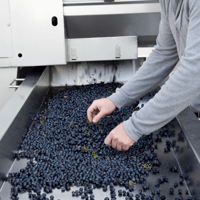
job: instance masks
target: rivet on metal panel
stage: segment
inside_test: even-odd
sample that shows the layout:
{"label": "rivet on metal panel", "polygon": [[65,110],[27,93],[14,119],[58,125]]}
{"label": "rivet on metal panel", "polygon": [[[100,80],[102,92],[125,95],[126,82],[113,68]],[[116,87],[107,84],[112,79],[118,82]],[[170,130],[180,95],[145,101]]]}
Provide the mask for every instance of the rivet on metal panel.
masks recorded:
{"label": "rivet on metal panel", "polygon": [[77,60],[77,51],[76,47],[72,47],[74,48],[71,48],[71,59],[73,60]]}
{"label": "rivet on metal panel", "polygon": [[121,46],[117,45],[116,44],[115,51],[115,58],[121,58]]}

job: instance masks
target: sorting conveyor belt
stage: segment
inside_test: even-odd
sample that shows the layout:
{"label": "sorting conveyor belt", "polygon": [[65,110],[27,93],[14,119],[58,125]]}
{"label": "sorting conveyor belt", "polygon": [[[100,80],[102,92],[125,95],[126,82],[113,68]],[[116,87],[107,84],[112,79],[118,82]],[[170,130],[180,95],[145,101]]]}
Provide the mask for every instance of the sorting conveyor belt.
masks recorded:
{"label": "sorting conveyor belt", "polygon": [[[189,196],[185,194],[185,190],[189,189],[191,195],[198,198],[200,195],[199,185],[200,177],[199,163],[200,151],[199,139],[200,137],[199,133],[200,123],[189,107],[181,113],[170,123],[166,126],[170,130],[175,131],[175,136],[171,138],[162,137],[162,142],[158,144],[158,149],[154,150],[160,160],[161,159],[162,163],[160,167],[160,173],[155,175],[151,174],[148,176],[147,181],[151,188],[144,193],[146,194],[150,194],[150,190],[155,188],[155,183],[159,177],[165,176],[169,179],[169,183],[161,184],[160,187],[161,193],[166,196],[166,199],[175,199],[175,197],[179,197],[178,193],[178,189],[183,189],[183,194],[182,196],[184,200]],[[1,200],[8,200],[10,197],[11,186],[8,182],[4,182],[6,175],[10,172],[18,172],[20,169],[25,167],[27,160],[16,161],[14,157],[18,150],[18,146],[22,137],[31,126],[32,122],[32,116],[38,112],[43,104],[43,102],[48,94],[50,86],[49,73],[50,75],[50,67],[47,67],[43,70],[35,70],[26,78],[13,97],[4,108],[0,114],[0,139],[1,137],[0,146],[0,172],[1,176],[0,183],[0,194]],[[176,189],[173,196],[169,195],[169,187],[177,180],[178,182],[180,173],[186,173],[189,175],[189,179]],[[52,194],[54,195],[55,199],[63,200],[76,198],[71,196],[71,191],[74,191],[78,188],[72,187],[70,192],[66,192],[62,193],[61,190],[54,189]],[[174,148],[168,154],[164,153],[165,143],[167,139],[177,141],[176,145],[180,148]],[[103,192],[102,189],[95,189],[94,191],[95,199],[101,200],[110,195],[109,189],[107,192]],[[179,166],[179,173],[173,173],[169,172],[169,166]],[[133,193],[134,195],[139,193],[142,185],[137,184]],[[18,195],[20,200],[24,200],[28,199],[28,193]],[[116,186],[116,190],[125,188],[122,187]],[[178,138],[181,131],[183,139]],[[117,199],[122,199],[125,197],[117,197]],[[159,133],[159,129],[158,131],[153,134]],[[57,89],[51,88],[53,91]]]}

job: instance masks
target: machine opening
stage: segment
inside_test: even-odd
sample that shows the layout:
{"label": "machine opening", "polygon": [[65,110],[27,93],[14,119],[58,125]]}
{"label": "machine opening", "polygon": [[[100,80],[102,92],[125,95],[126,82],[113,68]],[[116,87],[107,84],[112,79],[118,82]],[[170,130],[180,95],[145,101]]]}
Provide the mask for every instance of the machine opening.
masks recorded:
{"label": "machine opening", "polygon": [[53,26],[57,26],[58,22],[58,20],[56,16],[52,17],[52,24]]}
{"label": "machine opening", "polygon": [[18,57],[21,58],[22,56],[21,52],[20,54],[19,52]]}

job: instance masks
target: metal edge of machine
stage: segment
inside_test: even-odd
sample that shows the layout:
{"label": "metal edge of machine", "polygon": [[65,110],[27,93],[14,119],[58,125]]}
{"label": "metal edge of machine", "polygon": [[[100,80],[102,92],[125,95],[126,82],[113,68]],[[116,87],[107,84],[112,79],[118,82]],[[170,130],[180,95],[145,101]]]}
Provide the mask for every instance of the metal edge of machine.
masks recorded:
{"label": "metal edge of machine", "polygon": [[110,4],[125,3],[141,2],[159,2],[159,0],[63,0],[63,4],[66,5],[71,4],[69,5],[74,4],[74,5],[81,4],[81,5],[88,4]]}
{"label": "metal edge of machine", "polygon": [[91,16],[98,15],[110,15],[119,14],[117,15],[123,14],[150,13],[155,13],[160,12],[160,4],[158,3],[152,2],[144,3],[138,2],[140,3],[130,4],[110,4],[105,6],[105,4],[103,5],[86,5],[82,6],[77,5],[73,6],[64,6],[64,16],[84,16],[93,15]]}
{"label": "metal edge of machine", "polygon": [[200,136],[199,132],[200,128],[200,120],[196,117],[194,113],[190,107],[188,107],[180,113],[176,118],[182,130],[177,134],[175,136],[176,143],[176,147],[174,149],[174,153],[176,158],[183,173],[188,175],[188,178],[186,180],[188,186],[193,197],[197,196],[200,197]]}
{"label": "metal edge of machine", "polygon": [[24,82],[20,85],[19,89],[15,92],[14,96],[10,99],[0,113],[0,173],[0,187],[1,187],[5,178],[11,167],[15,157],[15,153],[18,151],[19,145],[23,136],[29,128],[32,122],[32,118],[34,114],[36,114],[39,109],[41,104],[44,99],[45,95],[48,91],[50,84],[50,68],[46,67],[44,71],[40,69],[36,68],[27,77]]}

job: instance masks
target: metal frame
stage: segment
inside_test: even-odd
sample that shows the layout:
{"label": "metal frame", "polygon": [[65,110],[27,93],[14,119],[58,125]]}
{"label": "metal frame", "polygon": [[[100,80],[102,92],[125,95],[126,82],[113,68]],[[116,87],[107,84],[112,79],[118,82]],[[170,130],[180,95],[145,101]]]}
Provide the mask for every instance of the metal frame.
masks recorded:
{"label": "metal frame", "polygon": [[5,177],[14,161],[15,154],[18,150],[18,146],[21,140],[21,138],[29,128],[32,122],[32,118],[37,112],[49,88],[50,84],[50,70],[48,66],[43,73],[43,67],[38,73],[35,69],[24,81],[11,99],[7,103],[4,107],[0,112],[0,172],[0,188],[3,183]]}
{"label": "metal frame", "polygon": [[17,78],[13,80],[8,87],[11,88],[19,88],[19,85],[17,85],[13,86],[13,83],[19,81],[19,82],[23,82],[25,79],[19,78]]}
{"label": "metal frame", "polygon": [[[89,4],[93,3],[91,4],[104,3],[108,3],[104,1],[106,0],[80,0],[82,1],[78,0],[63,0],[63,4],[65,5],[70,4]],[[126,3],[139,2],[137,1],[142,2],[158,2],[158,0],[113,0],[115,1],[111,3],[113,4],[114,3]]]}
{"label": "metal frame", "polygon": [[99,5],[82,5],[68,6],[64,6],[64,16],[79,16],[98,15],[112,15],[129,14],[148,13],[159,13],[160,11],[160,4],[158,3],[148,3],[142,4],[122,4],[118,5],[116,4],[109,5],[111,4]]}
{"label": "metal frame", "polygon": [[177,146],[174,150],[174,152],[182,171],[182,173],[186,173],[189,175],[189,179],[187,180],[187,184],[190,190],[192,195],[195,197],[195,196],[200,197],[200,188],[199,190],[200,184],[200,136],[199,132],[200,128],[200,121],[194,113],[190,107],[188,107],[179,114],[176,118],[182,129],[178,132],[179,134],[180,135],[176,134],[175,140],[176,138],[178,149]]}

